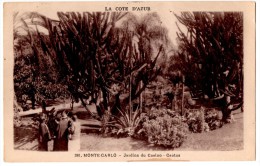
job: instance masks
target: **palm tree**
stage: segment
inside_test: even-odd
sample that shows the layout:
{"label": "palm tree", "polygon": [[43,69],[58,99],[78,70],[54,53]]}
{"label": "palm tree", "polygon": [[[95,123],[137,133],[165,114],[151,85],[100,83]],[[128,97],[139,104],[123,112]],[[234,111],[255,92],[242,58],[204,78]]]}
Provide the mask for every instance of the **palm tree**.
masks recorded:
{"label": "palm tree", "polygon": [[[39,65],[33,65],[34,62],[38,62],[37,60],[33,62],[32,59],[36,59],[37,58],[32,58],[28,53],[24,53],[27,55],[24,55],[23,51],[24,47],[28,46],[28,45],[32,48],[34,48],[33,41],[32,28],[28,26],[28,25],[25,21],[28,17],[27,18],[27,14],[19,14],[17,11],[13,16],[13,32],[14,52],[16,53],[15,58],[14,73],[15,73],[14,78],[15,86],[14,88],[17,93],[18,90],[25,94],[27,94],[30,98],[32,102],[32,107],[34,110],[35,106],[35,94],[33,82],[35,81],[37,71],[36,73],[35,67]],[[26,59],[32,63],[28,66],[27,67],[25,63],[23,69],[23,65],[19,63],[22,59]],[[38,57],[34,51],[33,51],[32,55],[35,57]],[[26,71],[29,67],[31,71],[30,73],[26,72]],[[21,101],[22,94],[19,94],[19,98]],[[22,69],[18,72],[16,72],[17,68]],[[21,74],[24,70],[26,74]],[[28,80],[30,81],[25,81]]]}
{"label": "palm tree", "polygon": [[[122,21],[122,28],[132,32],[132,36],[133,44],[137,51],[133,51],[133,58],[132,63],[140,67],[144,64],[151,64],[152,68],[156,66],[156,63],[159,57],[159,56],[163,56],[166,54],[165,51],[169,43],[168,34],[167,29],[162,26],[162,23],[157,13],[150,13],[139,18],[133,14],[129,14],[126,20]],[[137,92],[138,88],[143,90],[146,86],[151,80],[150,80],[143,76],[144,73],[140,72],[137,78],[136,76],[134,82],[132,85],[132,91],[131,95],[133,100],[134,99],[141,94]],[[159,69],[153,73],[159,73]],[[140,88],[140,82],[143,86]]]}

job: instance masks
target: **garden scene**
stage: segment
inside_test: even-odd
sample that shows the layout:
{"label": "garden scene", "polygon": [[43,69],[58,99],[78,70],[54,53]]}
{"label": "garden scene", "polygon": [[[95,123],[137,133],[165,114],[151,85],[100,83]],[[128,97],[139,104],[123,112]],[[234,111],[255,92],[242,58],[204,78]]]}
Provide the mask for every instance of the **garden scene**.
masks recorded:
{"label": "garden scene", "polygon": [[66,128],[66,138],[68,142],[76,135],[74,131],[79,130],[79,146],[77,150],[84,151],[106,151],[158,150],[202,151],[209,150],[222,151],[243,150],[243,144],[243,14],[239,12],[189,12],[171,13],[176,21],[176,29],[177,38],[173,41],[168,29],[162,21],[159,13],[146,13],[140,16],[130,12],[57,12],[57,18],[51,18],[40,13],[32,12],[22,13],[16,12],[13,17],[14,72],[14,115],[13,119],[14,131],[14,149],[21,150],[39,150],[45,136],[41,136],[43,130],[48,133],[45,150],[54,151],[57,138],[56,132],[62,122],[62,118],[68,117],[80,124],[70,132],[73,124]]}

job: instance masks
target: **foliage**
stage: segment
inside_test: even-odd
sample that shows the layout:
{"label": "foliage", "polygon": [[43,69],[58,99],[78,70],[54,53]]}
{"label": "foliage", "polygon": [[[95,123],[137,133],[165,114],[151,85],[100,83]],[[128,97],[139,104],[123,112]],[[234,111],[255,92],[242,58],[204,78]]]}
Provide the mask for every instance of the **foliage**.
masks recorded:
{"label": "foliage", "polygon": [[14,101],[13,105],[14,113],[13,123],[14,127],[15,130],[19,130],[21,128],[19,127],[24,127],[38,129],[38,122],[34,119],[36,118],[27,117],[23,119],[22,118],[18,113],[23,111],[23,108],[19,105],[17,101],[16,96],[14,96]]}
{"label": "foliage", "polygon": [[185,118],[187,120],[185,120],[189,127],[189,130],[192,132],[196,133],[200,133],[204,131],[209,131],[209,127],[207,123],[205,123],[205,119],[204,110],[203,108],[199,109],[186,109],[186,113]]}
{"label": "foliage", "polygon": [[104,124],[102,124],[102,130],[107,130],[102,133],[106,134],[110,134],[111,136],[122,137],[133,136],[134,134],[134,132],[139,125],[140,121],[142,120],[143,114],[141,113],[141,109],[137,108],[133,111],[134,110],[129,110],[129,107],[127,107],[126,110],[117,110],[119,111],[119,115],[118,116],[110,115],[106,115],[109,113],[106,113],[103,117],[105,120]]}
{"label": "foliage", "polygon": [[219,111],[214,109],[206,109],[205,112],[205,121],[208,125],[210,130],[214,130],[218,128],[222,127],[223,123],[219,114]]}
{"label": "foliage", "polygon": [[185,83],[190,87],[201,90],[211,98],[217,96],[226,91],[225,86],[236,84],[235,92],[238,96],[241,92],[242,84],[243,46],[243,24],[242,13],[236,12],[195,12],[191,13],[187,12],[183,12],[180,16],[176,16],[180,23],[186,26],[188,32],[187,35],[179,29],[178,37],[180,44],[180,51],[177,57],[181,61],[178,65],[182,68],[179,68],[186,77]]}
{"label": "foliage", "polygon": [[13,121],[14,127],[20,127],[21,125],[21,117],[19,116],[19,112],[23,111],[23,109],[19,106],[17,102],[16,97],[14,97],[13,110],[14,108],[14,116]]}
{"label": "foliage", "polygon": [[185,120],[186,123],[188,124],[189,128],[190,131],[196,133],[200,133],[204,131],[209,132],[207,131],[218,129],[216,128],[221,128],[223,124],[219,111],[215,109],[202,107],[199,109],[186,109]]}
{"label": "foliage", "polygon": [[26,106],[26,103],[31,93],[30,92],[33,88],[33,83],[34,83],[33,79],[34,74],[33,73],[35,68],[30,65],[30,58],[28,57],[22,58],[22,57],[20,58],[15,58],[14,71],[14,90],[17,97],[17,102],[25,109],[23,110],[27,110],[29,107]]}
{"label": "foliage", "polygon": [[[57,13],[59,20],[53,20],[37,13],[31,13],[27,16],[31,19],[27,24],[32,25],[36,27],[36,33],[40,42],[41,49],[51,60],[59,74],[59,78],[65,78],[68,89],[72,96],[77,100],[81,100],[85,107],[85,103],[84,99],[91,95],[93,99],[97,99],[100,93],[102,94],[104,108],[108,111],[108,107],[116,103],[111,103],[111,99],[114,94],[111,88],[114,84],[119,84],[124,89],[128,89],[131,94],[124,99],[122,103],[126,104],[129,100],[133,100],[140,96],[148,83],[157,76],[161,68],[155,67],[156,61],[160,54],[164,54],[162,43],[157,48],[157,50],[153,50],[149,43],[158,39],[162,42],[161,36],[166,36],[166,33],[157,33],[164,30],[158,26],[152,30],[150,26],[139,26],[133,30],[128,27],[119,27],[115,24],[128,13],[92,12],[94,13],[85,12],[81,13],[69,12],[67,13],[59,12]],[[44,27],[49,34],[44,36],[39,32],[38,27]],[[158,21],[158,16],[152,15],[147,18],[155,17]],[[156,56],[152,57],[154,51]],[[141,82],[144,85],[140,88]]]}
{"label": "foliage", "polygon": [[195,94],[199,91],[201,91],[203,97],[211,99],[220,98],[224,98],[228,101],[230,97],[232,97],[231,101],[227,102],[223,105],[217,107],[223,107],[222,112],[227,116],[223,116],[223,122],[228,117],[231,111],[225,113],[228,108],[224,108],[229,104],[243,103],[243,14],[240,12],[183,12],[179,15],[175,14],[179,22],[185,26],[187,33],[180,28],[178,33],[179,51],[172,57],[177,63],[173,64],[172,68],[180,71],[185,77],[185,83]]}
{"label": "foliage", "polygon": [[67,91],[67,86],[62,84],[63,83],[57,83],[49,82],[46,80],[41,80],[36,81],[39,82],[35,85],[36,91],[36,99],[37,101],[41,101],[45,99],[65,99],[69,98],[69,95]]}
{"label": "foliage", "polygon": [[[59,82],[56,71],[52,63],[48,57],[44,55],[43,49],[41,49],[41,44],[38,35],[41,35],[44,39],[47,36],[42,33],[37,34],[37,32],[29,25],[28,21],[32,15],[27,13],[19,15],[17,12],[14,16],[14,30],[13,28],[14,39],[14,90],[17,97],[17,101],[25,111],[31,108],[35,108],[36,102],[40,103],[46,99],[52,99],[61,98],[67,95],[66,90],[66,86],[56,82]],[[30,101],[30,104],[27,102]]]}
{"label": "foliage", "polygon": [[43,99],[44,100],[49,99],[57,99],[68,98],[67,87],[61,83],[57,83],[55,79],[56,78],[50,78],[50,75],[46,76],[43,72],[39,76],[33,73],[38,72],[35,67],[35,64],[31,63],[29,59],[31,58],[27,55],[15,59],[14,72],[14,90],[17,96],[17,100],[18,102],[24,110],[27,110],[31,107],[27,104],[28,100],[33,100],[32,97],[34,97],[36,103],[41,103]]}
{"label": "foliage", "polygon": [[152,109],[151,112],[146,115],[143,120],[142,125],[142,129],[141,129],[137,132],[139,135],[143,134],[143,139],[147,140],[149,144],[150,144],[167,147],[176,148],[182,145],[182,144],[187,137],[188,129],[188,127],[186,123],[184,123],[182,117],[177,113],[164,109]]}
{"label": "foliage", "polygon": [[[169,94],[173,93],[172,90],[172,86],[164,79],[159,76],[158,76],[156,80],[151,82],[147,87],[145,92],[144,95],[145,100],[144,101],[145,105],[147,108],[158,107],[167,108],[171,108],[171,101],[173,97],[174,96],[169,96]],[[158,77],[162,78],[160,79],[162,80],[158,80]]]}

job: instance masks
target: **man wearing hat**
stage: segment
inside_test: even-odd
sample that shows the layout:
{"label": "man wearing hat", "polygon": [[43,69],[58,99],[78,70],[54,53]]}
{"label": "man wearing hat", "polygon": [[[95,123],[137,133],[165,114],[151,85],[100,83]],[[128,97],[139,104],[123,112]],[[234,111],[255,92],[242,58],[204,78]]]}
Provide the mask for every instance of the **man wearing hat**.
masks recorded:
{"label": "man wearing hat", "polygon": [[46,121],[47,119],[46,114],[41,114],[40,117],[39,133],[39,150],[42,151],[48,151],[48,141],[52,140],[51,139],[51,137],[48,126],[47,127]]}
{"label": "man wearing hat", "polygon": [[62,114],[62,116],[57,126],[57,130],[56,137],[54,141],[54,151],[68,151],[69,132],[68,128],[70,127],[71,123],[71,122],[67,115],[66,111],[63,111]]}

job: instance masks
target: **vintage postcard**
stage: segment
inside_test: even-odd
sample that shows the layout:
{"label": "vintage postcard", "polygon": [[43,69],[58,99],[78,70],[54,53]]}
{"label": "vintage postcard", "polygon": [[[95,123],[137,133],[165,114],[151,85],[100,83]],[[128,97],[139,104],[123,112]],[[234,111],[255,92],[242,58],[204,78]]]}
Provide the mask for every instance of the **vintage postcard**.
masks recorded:
{"label": "vintage postcard", "polygon": [[36,2],[4,3],[4,135],[4,161],[9,162],[35,162],[72,161],[77,162],[98,161],[255,161],[255,121],[255,2],[232,2]]}

